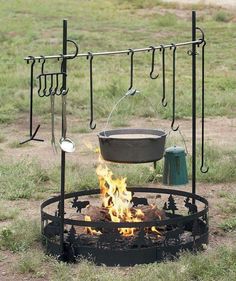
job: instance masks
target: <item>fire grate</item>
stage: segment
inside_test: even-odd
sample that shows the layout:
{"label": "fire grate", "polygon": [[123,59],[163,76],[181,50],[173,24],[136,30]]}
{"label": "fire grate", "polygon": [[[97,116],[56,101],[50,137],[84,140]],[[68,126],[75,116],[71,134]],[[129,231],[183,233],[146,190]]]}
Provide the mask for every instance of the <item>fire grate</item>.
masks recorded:
{"label": "fire grate", "polygon": [[[97,198],[100,193],[99,189],[71,193],[65,195],[64,243],[64,256],[62,260],[73,261],[77,258],[83,257],[88,259],[92,259],[97,265],[104,264],[110,266],[118,265],[123,266],[131,266],[136,264],[149,263],[177,257],[182,250],[195,251],[203,249],[204,245],[208,243],[208,203],[206,199],[198,195],[178,190],[143,187],[131,187],[127,189],[133,192],[136,205],[141,206],[145,205],[156,204],[161,208],[165,215],[164,219],[139,222],[129,222],[85,221],[82,214],[88,205],[95,205]],[[45,239],[46,248],[48,253],[54,255],[59,256],[61,252],[60,243],[60,223],[61,219],[59,213],[60,203],[60,196],[46,200],[41,206],[41,213],[42,233]],[[135,228],[134,235],[128,236],[121,235],[119,231],[124,228],[130,229]],[[154,227],[157,231],[157,233],[150,230]],[[145,197],[141,197],[141,193],[145,193]],[[97,234],[92,234],[93,230]]]}

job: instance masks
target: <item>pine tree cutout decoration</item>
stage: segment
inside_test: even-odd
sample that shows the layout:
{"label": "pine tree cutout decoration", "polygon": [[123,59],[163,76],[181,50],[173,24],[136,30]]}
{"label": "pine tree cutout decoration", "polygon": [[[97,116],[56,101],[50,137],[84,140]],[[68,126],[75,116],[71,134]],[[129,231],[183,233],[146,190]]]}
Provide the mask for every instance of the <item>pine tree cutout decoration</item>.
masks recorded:
{"label": "pine tree cutout decoration", "polygon": [[168,210],[171,210],[174,215],[175,213],[175,211],[178,210],[177,205],[176,207],[176,203],[172,195],[170,195],[168,199]]}

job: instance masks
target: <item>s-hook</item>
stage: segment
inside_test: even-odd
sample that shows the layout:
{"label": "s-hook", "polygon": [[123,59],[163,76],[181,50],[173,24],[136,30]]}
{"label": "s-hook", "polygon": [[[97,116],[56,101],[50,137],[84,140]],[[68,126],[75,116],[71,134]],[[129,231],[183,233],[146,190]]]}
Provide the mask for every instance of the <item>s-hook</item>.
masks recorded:
{"label": "s-hook", "polygon": [[160,47],[160,51],[162,52],[162,85],[163,89],[162,104],[163,107],[166,107],[167,105],[165,94],[165,49],[164,45],[160,45],[161,49]]}
{"label": "s-hook", "polygon": [[54,79],[53,74],[50,74],[50,83],[49,94],[50,96],[55,94],[55,91],[53,89]]}
{"label": "s-hook", "polygon": [[59,80],[59,76],[58,78],[59,74],[58,72],[56,75],[56,86],[54,90],[54,94],[57,95],[61,95],[60,94],[60,91],[59,93],[59,94],[58,94]]}
{"label": "s-hook", "polygon": [[133,49],[127,49],[129,50],[127,54],[130,55],[130,88],[129,86],[128,90],[131,90],[133,86],[133,59],[134,53]]}
{"label": "s-hook", "polygon": [[[42,142],[45,140],[40,139],[36,139],[35,137],[40,127],[40,125],[39,124],[33,134],[33,90],[34,84],[33,86],[34,74],[34,67],[36,60],[33,56],[29,56],[30,59],[32,59],[31,67],[30,72],[30,138],[22,142],[19,143],[22,144],[23,144],[33,140]],[[29,64],[29,60],[27,60],[27,64]]]}
{"label": "s-hook", "polygon": [[[202,54],[202,138],[201,143],[202,141],[201,148],[201,164],[200,171],[203,173],[207,173],[209,169],[209,167],[205,165],[204,154],[205,156],[204,149],[204,135],[205,111],[205,79],[204,81],[205,74],[205,70],[204,59],[205,61],[204,54],[206,52],[204,52],[206,44],[206,42],[204,39],[204,33],[201,31],[203,33],[203,37]],[[199,29],[198,27],[197,29]]]}
{"label": "s-hook", "polygon": [[93,56],[92,52],[88,52],[87,59],[91,60],[90,61],[90,127],[93,131],[96,127],[96,124],[94,122],[93,117],[94,119],[93,114]]}
{"label": "s-hook", "polygon": [[[39,79],[39,83],[38,94],[40,97],[44,97],[46,92],[46,88],[47,82],[46,76],[44,76],[44,65],[46,61],[45,57],[42,55],[41,54],[39,61],[39,63],[42,58],[43,61],[41,67],[41,73],[37,78]],[[43,75],[45,80],[44,85],[43,94],[41,94],[42,85],[42,81],[41,79]]]}
{"label": "s-hook", "polygon": [[[41,93],[40,95],[42,86],[41,80],[41,76],[36,77],[39,79],[38,95],[41,97]],[[44,66],[44,64],[46,60],[45,57],[41,67],[41,73],[43,68]],[[39,61],[40,63],[40,58]]]}
{"label": "s-hook", "polygon": [[42,68],[41,66],[41,72],[42,76],[44,76],[44,85],[43,92],[43,96],[49,96],[50,94],[49,92],[47,95],[47,77],[48,76],[44,75],[44,68],[45,61],[46,61],[44,56],[40,56],[43,58]]}
{"label": "s-hook", "polygon": [[159,74],[155,75],[153,75],[155,66],[155,52],[156,50],[154,46],[150,46],[151,50],[152,48],[152,53],[151,66],[151,70],[149,75],[151,79],[157,79],[159,76]]}
{"label": "s-hook", "polygon": [[175,92],[176,88],[175,83],[175,76],[176,60],[176,45],[172,43],[170,49],[173,49],[173,80],[172,85],[173,83],[173,88],[172,105],[172,119],[171,128],[173,131],[177,131],[179,129],[179,125],[175,128],[174,129],[175,117]]}

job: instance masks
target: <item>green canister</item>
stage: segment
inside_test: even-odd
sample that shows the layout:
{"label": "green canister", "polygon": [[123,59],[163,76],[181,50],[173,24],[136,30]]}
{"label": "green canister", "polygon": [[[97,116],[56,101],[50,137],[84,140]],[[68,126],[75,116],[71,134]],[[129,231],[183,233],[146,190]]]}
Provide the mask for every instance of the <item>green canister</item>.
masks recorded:
{"label": "green canister", "polygon": [[164,167],[163,180],[163,184],[168,185],[184,185],[188,183],[187,167],[186,162],[186,154],[184,148],[176,146],[172,146],[174,147],[170,147],[165,150],[164,159]]}

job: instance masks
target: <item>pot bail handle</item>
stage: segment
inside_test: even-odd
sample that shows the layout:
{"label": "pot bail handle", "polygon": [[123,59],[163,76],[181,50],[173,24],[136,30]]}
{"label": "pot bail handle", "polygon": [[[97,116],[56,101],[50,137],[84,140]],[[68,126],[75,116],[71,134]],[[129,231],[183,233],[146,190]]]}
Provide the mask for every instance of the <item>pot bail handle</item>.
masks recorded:
{"label": "pot bail handle", "polygon": [[107,127],[112,115],[116,108],[121,102],[124,99],[129,96],[133,96],[138,93],[141,92],[133,88],[130,89],[115,103],[115,104],[110,112],[106,121],[106,122],[105,126],[103,130],[105,138],[106,136],[107,138],[106,131]]}
{"label": "pot bail handle", "polygon": [[167,139],[169,137],[172,132],[178,132],[180,136],[182,141],[183,141],[186,153],[186,155],[190,155],[189,154],[187,146],[186,141],[183,134],[180,129],[179,127],[177,131],[171,130],[173,129],[169,130],[169,132],[167,134]]}

